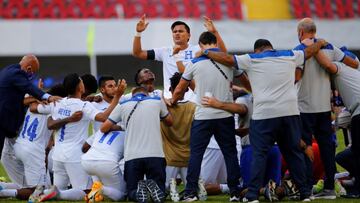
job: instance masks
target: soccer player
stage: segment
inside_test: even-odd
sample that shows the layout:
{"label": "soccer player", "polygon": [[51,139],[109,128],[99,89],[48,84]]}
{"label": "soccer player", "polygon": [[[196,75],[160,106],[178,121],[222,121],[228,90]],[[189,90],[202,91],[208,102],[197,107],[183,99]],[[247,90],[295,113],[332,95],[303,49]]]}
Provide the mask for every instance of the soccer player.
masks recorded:
{"label": "soccer player", "polygon": [[[179,196],[176,189],[176,182],[175,180],[179,174],[182,180],[186,185],[186,175],[189,157],[190,155],[190,130],[195,110],[195,104],[187,100],[183,99],[176,105],[169,109],[170,115],[176,115],[173,119],[173,125],[169,127],[165,123],[161,123],[161,128],[163,143],[164,152],[167,166],[166,167],[166,187],[168,191],[170,188],[170,196],[173,201],[179,201]],[[181,74],[177,72],[170,78],[170,85],[171,83],[170,91],[173,92],[178,84],[181,78]]]}
{"label": "soccer player", "polygon": [[[205,107],[201,103],[201,98],[207,95],[211,94],[218,99],[225,102],[233,102],[233,96],[231,86],[233,76],[241,76],[241,73],[214,62],[205,57],[193,59],[191,64],[186,68],[181,80],[174,92],[173,97],[170,101],[171,105],[176,104],[178,100],[182,98],[186,90],[190,84],[191,80],[195,80],[195,92],[197,96],[196,104],[197,104],[191,130],[190,145],[190,158],[188,168],[186,189],[183,197],[184,201],[194,201],[198,200],[197,192],[198,190],[198,182],[203,155],[212,135],[214,135],[224,155],[227,168],[227,172],[228,176],[227,181],[230,191],[230,201],[239,201],[239,187],[240,169],[237,154],[234,125],[234,119],[231,113],[223,110]],[[204,49],[218,51],[217,44],[217,37],[210,32],[203,32],[199,38],[199,45]]]}
{"label": "soccer player", "polygon": [[[171,96],[171,92],[169,91],[170,85],[169,79],[176,72],[183,73],[186,66],[195,56],[196,52],[200,50],[199,45],[192,45],[188,43],[190,36],[190,28],[185,22],[179,21],[175,21],[171,26],[172,35],[175,46],[164,47],[160,48],[156,48],[148,50],[143,50],[141,44],[141,35],[143,31],[148,27],[149,22],[147,22],[145,13],[140,19],[136,26],[136,31],[137,33],[134,38],[133,45],[133,55],[138,58],[146,60],[155,60],[163,62],[163,75],[164,97],[169,99]],[[208,18],[204,17],[205,22],[204,24],[208,31],[212,32],[217,38],[218,46],[222,51],[226,51],[224,44],[219,34],[212,21]],[[189,90],[185,95],[185,99],[192,101],[194,100],[194,96],[192,90]],[[178,66],[181,68],[179,69],[175,61],[182,61],[185,66]],[[177,51],[182,50],[176,59],[174,55],[175,48]]]}
{"label": "soccer player", "polygon": [[[3,186],[0,192],[0,197],[15,197],[22,200],[27,200],[34,190],[36,186],[46,187],[50,186],[50,178],[47,172],[45,149],[51,135],[51,131],[47,127],[47,115],[36,114],[32,113],[28,109],[25,116],[24,123],[13,147],[14,151],[14,163],[16,164],[7,169],[17,169],[14,171],[7,171],[9,175],[15,172],[16,180],[21,181],[20,188],[14,188]],[[67,96],[63,94],[64,90],[62,85],[56,85],[48,91],[48,94],[54,95],[62,97]],[[34,98],[26,98],[27,102],[33,102],[37,100]]]}
{"label": "soccer player", "polygon": [[258,193],[264,180],[265,166],[268,152],[276,140],[285,159],[289,165],[291,173],[297,185],[300,189],[300,200],[309,201],[311,191],[306,187],[305,180],[304,156],[300,148],[301,126],[297,102],[295,82],[295,68],[303,64],[306,59],[314,55],[322,46],[327,45],[325,41],[321,40],[302,51],[276,51],[268,40],[260,39],[254,43],[254,54],[247,54],[239,56],[235,56],[204,49],[203,52],[204,55],[229,67],[234,66],[247,72],[249,77],[254,99],[254,106],[250,128],[250,141],[253,148],[253,153],[249,189],[244,200],[250,202],[258,202]]}
{"label": "soccer player", "polygon": [[[116,82],[113,76],[101,76],[99,79],[98,84],[102,99],[100,102],[92,102],[93,106],[97,109],[101,111],[105,111],[109,106],[114,97],[116,89]],[[103,122],[94,122],[93,127],[93,131],[94,133],[98,131],[99,130],[102,123]]]}
{"label": "soccer player", "polygon": [[[67,75],[64,79],[63,84],[68,93],[68,97],[61,99],[56,105],[52,104],[46,106],[42,105],[31,105],[31,112],[38,112],[44,114],[51,114],[52,119],[57,120],[64,121],[66,124],[59,122],[57,126],[61,127],[56,133],[54,150],[52,158],[53,158],[54,178],[54,185],[42,195],[39,198],[40,201],[45,201],[50,199],[57,198],[64,200],[81,200],[85,195],[85,191],[90,188],[91,181],[90,177],[83,169],[80,162],[82,153],[81,148],[88,135],[88,127],[90,121],[105,121],[118,102],[126,87],[126,82],[123,80],[118,84],[114,98],[109,107],[103,112],[101,112],[94,107],[91,103],[82,101],[81,98],[84,92],[84,85],[80,77],[76,73]],[[82,111],[83,115],[80,121],[72,123],[67,123],[67,118],[77,111]],[[73,189],[66,190],[69,182],[71,183]]]}
{"label": "soccer player", "polygon": [[94,141],[92,142],[90,150],[82,156],[81,161],[82,166],[89,175],[97,177],[100,180],[93,183],[92,190],[86,197],[87,200],[97,200],[102,199],[102,194],[114,201],[119,201],[125,198],[126,190],[126,186],[119,164],[120,160],[123,158],[124,148],[124,140],[125,135],[123,131],[113,131],[106,133],[102,133],[99,129],[94,136]]}
{"label": "soccer player", "polygon": [[[331,123],[331,104],[330,106],[331,91],[329,75],[325,70],[321,68],[315,58],[310,58],[305,63],[303,68],[299,68],[296,70],[297,80],[302,79],[299,83],[298,98],[298,102],[302,124],[302,138],[307,145],[305,150],[307,151],[311,150],[312,140],[313,135],[316,139],[320,149],[321,158],[324,165],[326,176],[324,183],[324,191],[315,195],[314,198],[336,199],[334,188],[334,176],[336,171],[335,160],[335,143],[332,138],[333,134]],[[340,61],[354,68],[358,67],[358,62],[345,55],[341,50],[331,44],[328,44],[321,49],[330,59],[332,61]],[[301,42],[306,39],[315,39],[316,35],[316,26],[312,19],[308,18],[303,18],[298,24],[297,32],[299,41]],[[311,160],[305,157],[307,176],[307,184],[310,190],[314,183],[312,171],[312,165]],[[304,50],[307,46],[302,43],[296,47],[295,50]]]}
{"label": "soccer player", "polygon": [[360,198],[360,108],[359,104],[360,100],[360,72],[348,66],[343,63],[337,62],[332,62],[321,50],[316,56],[317,60],[321,66],[323,68],[332,75],[336,88],[339,92],[347,109],[351,112],[351,134],[352,142],[351,147],[341,152],[337,156],[337,160],[339,164],[343,166],[347,169],[354,175],[355,179],[355,184],[351,191],[347,194],[342,196],[349,198]]}
{"label": "soccer player", "polygon": [[[125,140],[124,156],[125,162],[125,171],[124,175],[127,187],[127,192],[129,200],[139,202],[147,202],[149,194],[154,202],[163,202],[165,197],[165,167],[166,163],[162,146],[162,139],[160,129],[160,119],[168,125],[172,125],[172,117],[169,113],[164,102],[158,97],[149,97],[146,88],[142,87],[135,87],[132,91],[132,98],[122,102],[117,106],[109,117],[100,128],[101,132],[106,133],[110,130],[113,125],[121,121],[124,123],[125,131],[126,135]],[[146,174],[146,181],[143,179]]]}

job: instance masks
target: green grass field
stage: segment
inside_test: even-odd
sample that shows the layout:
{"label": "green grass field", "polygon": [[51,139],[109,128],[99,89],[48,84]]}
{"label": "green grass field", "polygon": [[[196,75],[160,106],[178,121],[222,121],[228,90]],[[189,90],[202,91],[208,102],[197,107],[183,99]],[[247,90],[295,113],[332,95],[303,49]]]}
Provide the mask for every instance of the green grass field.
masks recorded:
{"label": "green grass field", "polygon": [[[358,199],[354,200],[350,199],[339,198],[335,200],[316,200],[311,202],[318,203],[334,202],[339,203],[360,203],[360,199]],[[229,197],[226,195],[220,195],[216,196],[209,196],[207,201],[205,202],[229,202],[228,199]],[[344,148],[344,142],[342,133],[339,131],[337,134],[339,145],[337,148],[337,152],[342,151]],[[8,199],[10,198],[2,199],[0,197],[0,202],[19,203],[23,203],[27,201],[21,201],[14,199]],[[6,173],[1,165],[0,166],[0,176],[4,176],[5,177],[9,180],[9,179]],[[58,203],[62,203],[81,202],[86,202],[84,201],[52,201],[50,202]],[[337,167],[338,171],[344,171],[344,169],[338,166]],[[285,203],[288,202],[296,202],[294,201],[280,201]],[[262,202],[269,202],[266,200],[259,200]],[[104,201],[104,203],[109,203],[112,201]],[[167,202],[172,202],[168,198]]]}

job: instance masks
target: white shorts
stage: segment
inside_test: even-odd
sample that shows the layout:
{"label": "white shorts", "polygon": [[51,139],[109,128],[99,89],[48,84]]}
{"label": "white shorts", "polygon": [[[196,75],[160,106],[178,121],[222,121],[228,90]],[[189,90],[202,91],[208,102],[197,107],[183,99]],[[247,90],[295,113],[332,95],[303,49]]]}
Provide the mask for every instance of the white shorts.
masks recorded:
{"label": "white shorts", "polygon": [[1,161],[4,168],[6,172],[10,178],[12,182],[16,184],[21,188],[27,187],[26,186],[26,182],[25,177],[24,166],[22,162],[18,159],[17,159],[15,155],[14,146],[16,138],[8,138],[6,137],[4,141],[4,145],[1,157]]}
{"label": "white shorts", "polygon": [[43,154],[34,154],[34,152],[36,152],[36,149],[32,151],[31,147],[27,147],[22,145],[18,143],[17,142],[14,146],[15,154],[17,159],[23,163],[24,169],[26,184],[24,187],[30,188],[35,187],[38,185],[43,185],[46,187],[50,186],[51,184],[49,173],[47,173],[45,163],[45,151],[44,149]]}
{"label": "white shorts", "polygon": [[105,186],[111,187],[121,192],[125,195],[126,190],[126,186],[125,181],[124,181],[122,172],[121,172],[119,164],[111,161],[102,161],[86,160],[82,160],[81,162],[82,166],[87,173],[92,176],[96,176],[99,180]]}
{"label": "white shorts", "polygon": [[92,185],[92,181],[90,176],[86,173],[81,164],[81,162],[62,162],[53,160],[54,180],[54,185],[55,185],[61,190],[66,190],[68,186],[69,182],[71,184],[73,188],[83,190],[90,189]]}
{"label": "white shorts", "polygon": [[[200,177],[204,180],[205,184],[210,183],[219,184],[223,184],[227,183],[227,174],[225,162],[223,155],[220,149],[208,148],[207,148],[204,154],[202,162],[201,169]],[[239,162],[239,166],[240,164],[240,157],[242,149],[240,144],[238,142],[237,147],[237,154]]]}
{"label": "white shorts", "polygon": [[223,155],[220,149],[217,149],[207,148],[204,154],[202,162],[201,169],[200,177],[204,180],[205,184],[209,183],[218,184],[222,184],[227,182],[227,178],[226,167]]}
{"label": "white shorts", "polygon": [[186,185],[186,179],[187,171],[187,167],[182,167],[166,166],[166,181],[165,185],[167,190],[169,190],[170,180],[171,178],[175,178],[176,179],[179,175],[180,177],[185,185]]}

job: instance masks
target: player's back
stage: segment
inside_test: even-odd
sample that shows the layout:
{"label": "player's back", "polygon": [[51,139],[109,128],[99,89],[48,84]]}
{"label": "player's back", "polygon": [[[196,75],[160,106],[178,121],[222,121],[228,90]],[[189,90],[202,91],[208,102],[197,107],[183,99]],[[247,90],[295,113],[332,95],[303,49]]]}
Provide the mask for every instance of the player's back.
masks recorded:
{"label": "player's back", "polygon": [[81,148],[82,145],[85,141],[88,136],[88,131],[90,120],[94,120],[95,116],[99,111],[95,109],[90,102],[85,102],[79,99],[75,98],[64,98],[53,106],[51,115],[54,120],[67,118],[77,111],[83,111],[83,116],[81,120],[77,122],[72,122],[67,124],[63,126],[56,132],[55,141],[55,147],[54,152],[53,159],[59,161],[80,161],[80,156],[82,155]]}
{"label": "player's back", "polygon": [[[298,98],[299,108],[300,112],[307,113],[314,113],[330,111],[331,110],[330,101],[331,92],[330,81],[330,77],[326,70],[321,67],[314,56],[305,61],[302,79],[299,83]],[[330,44],[320,49],[331,61],[341,61],[345,56],[343,52],[337,48]],[[294,49],[296,50],[304,50],[307,46],[301,44]]]}
{"label": "player's back", "polygon": [[118,163],[123,157],[124,143],[125,135],[124,131],[113,131],[106,133],[102,133],[99,129],[94,135],[94,139],[90,149],[87,153],[82,156],[82,160],[93,160],[100,161],[98,160],[108,161],[112,161]]}
{"label": "player's back", "polygon": [[16,140],[16,143],[20,144],[25,147],[24,148],[28,149],[32,149],[29,151],[39,151],[44,153],[45,148],[48,142],[51,135],[51,131],[47,128],[47,123],[48,115],[39,114],[33,113],[28,109],[26,114],[25,117],[23,125],[19,134]]}

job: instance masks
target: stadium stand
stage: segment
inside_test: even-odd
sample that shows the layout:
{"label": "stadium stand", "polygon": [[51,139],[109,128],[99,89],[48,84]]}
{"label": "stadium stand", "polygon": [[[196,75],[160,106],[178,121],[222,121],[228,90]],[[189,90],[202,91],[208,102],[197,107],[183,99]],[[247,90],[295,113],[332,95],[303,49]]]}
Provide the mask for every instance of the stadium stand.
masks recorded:
{"label": "stadium stand", "polygon": [[[118,18],[132,19],[137,17],[144,13],[150,18],[200,18],[203,14],[215,20],[232,19],[236,19],[241,20],[247,17],[243,17],[243,8],[242,4],[247,4],[245,0],[171,0],[78,0],[0,0],[0,18],[9,19],[68,19],[95,18],[99,19]],[[359,17],[360,13],[360,0],[289,0],[287,4],[292,15],[295,18],[311,17],[323,19],[345,19]]]}

